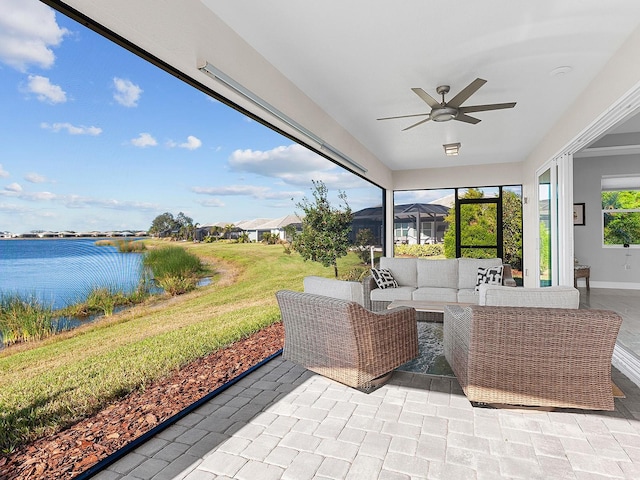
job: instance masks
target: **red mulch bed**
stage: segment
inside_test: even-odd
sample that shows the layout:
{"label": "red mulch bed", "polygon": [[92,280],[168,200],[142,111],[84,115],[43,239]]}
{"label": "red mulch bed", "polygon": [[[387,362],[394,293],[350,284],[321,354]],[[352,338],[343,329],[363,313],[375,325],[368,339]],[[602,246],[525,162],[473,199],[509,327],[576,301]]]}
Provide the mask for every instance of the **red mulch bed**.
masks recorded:
{"label": "red mulch bed", "polygon": [[236,377],[283,347],[284,331],[281,323],[276,323],[226,348],[194,362],[177,371],[169,377],[145,387],[144,391],[136,391],[115,402],[96,414],[58,433],[38,440],[21,448],[9,456],[0,457],[0,480],[51,479],[71,479],[198,400],[230,380]]}

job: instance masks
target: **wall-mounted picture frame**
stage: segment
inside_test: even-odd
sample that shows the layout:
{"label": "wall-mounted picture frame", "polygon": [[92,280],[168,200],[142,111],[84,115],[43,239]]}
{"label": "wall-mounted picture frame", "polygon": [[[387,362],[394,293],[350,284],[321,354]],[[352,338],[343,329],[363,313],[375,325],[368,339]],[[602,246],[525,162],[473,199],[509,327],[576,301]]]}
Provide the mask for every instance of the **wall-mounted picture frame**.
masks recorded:
{"label": "wall-mounted picture frame", "polygon": [[585,226],[585,203],[575,203],[573,206],[573,224],[579,226]]}

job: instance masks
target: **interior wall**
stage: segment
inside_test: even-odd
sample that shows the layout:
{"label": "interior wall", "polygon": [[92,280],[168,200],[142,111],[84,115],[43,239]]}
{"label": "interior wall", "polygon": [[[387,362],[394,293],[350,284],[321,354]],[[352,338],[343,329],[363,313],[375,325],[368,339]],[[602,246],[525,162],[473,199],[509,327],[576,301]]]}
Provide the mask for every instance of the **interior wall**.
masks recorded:
{"label": "interior wall", "polygon": [[[591,126],[596,125],[606,116],[619,115],[632,111],[632,106],[619,101],[639,91],[640,79],[640,63],[637,58],[640,47],[640,27],[633,33],[583,92],[579,96],[557,123],[551,125],[548,133],[526,160],[523,167],[523,196],[535,200],[537,192],[537,184],[536,171],[547,162],[564,153],[574,153],[584,147],[582,136]],[[539,231],[537,219],[537,202],[531,201],[523,207],[524,286],[536,286],[535,268],[537,268],[538,242]],[[573,262],[572,256],[566,257],[565,252],[559,252],[560,259],[568,269]],[[574,197],[575,202],[579,201]]]}
{"label": "interior wall", "polygon": [[[583,158],[574,158],[574,203],[585,203],[585,226],[574,226],[574,251],[579,263],[591,265],[590,281],[591,287],[630,289],[640,289],[640,248],[602,247],[603,224],[602,219],[601,196],[601,179],[603,175],[640,174],[640,156],[635,155]],[[625,263],[630,265],[630,269],[625,269]]]}

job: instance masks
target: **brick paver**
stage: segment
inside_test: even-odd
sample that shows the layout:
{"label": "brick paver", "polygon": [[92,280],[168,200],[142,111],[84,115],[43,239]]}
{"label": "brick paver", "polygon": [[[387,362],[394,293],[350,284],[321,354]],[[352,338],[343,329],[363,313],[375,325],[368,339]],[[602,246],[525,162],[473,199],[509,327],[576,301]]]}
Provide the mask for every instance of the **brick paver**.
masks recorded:
{"label": "brick paver", "polygon": [[244,479],[456,479],[527,479],[640,478],[640,388],[614,370],[614,380],[627,396],[617,400],[615,412],[552,411],[478,408],[470,405],[455,379],[397,372],[388,384],[368,395],[319,376],[280,358],[276,358],[197,410],[97,475],[98,480],[141,479],[208,480],[229,478]]}

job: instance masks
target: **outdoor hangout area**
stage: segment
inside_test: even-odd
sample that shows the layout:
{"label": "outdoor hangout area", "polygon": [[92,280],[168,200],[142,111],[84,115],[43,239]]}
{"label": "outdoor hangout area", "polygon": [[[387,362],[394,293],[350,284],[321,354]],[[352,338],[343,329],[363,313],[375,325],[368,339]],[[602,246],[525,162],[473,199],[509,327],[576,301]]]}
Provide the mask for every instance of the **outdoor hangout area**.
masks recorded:
{"label": "outdoor hangout area", "polygon": [[[483,285],[485,306],[442,302],[439,320],[417,321],[415,307],[401,306],[373,313],[362,306],[362,284],[319,277],[304,278],[305,292],[281,291],[277,294],[286,336],[283,352],[98,474],[96,478],[415,478],[419,479],[498,478],[636,478],[640,473],[637,456],[640,445],[640,388],[611,366],[611,356],[621,318],[612,311],[577,309],[580,293],[572,287],[525,288]],[[438,363],[434,349],[444,361],[430,374],[427,369]]]}
{"label": "outdoor hangout area", "polygon": [[[0,219],[12,224],[2,236],[23,230],[49,237],[54,218],[67,238],[66,220],[89,225],[75,230],[132,232],[153,217],[149,250],[164,242],[198,253],[204,284],[195,274],[173,281],[179,291],[187,280],[198,285],[184,295],[148,300],[103,322],[0,353],[4,367],[0,417],[0,476],[18,480],[50,476],[106,480],[334,479],[338,480],[640,479],[640,3],[636,0],[525,1],[495,0],[445,2],[295,1],[12,0],[0,25],[8,40],[0,55],[12,111],[31,114],[5,124],[11,153],[0,166]],[[75,256],[57,270],[73,276],[100,270],[80,267]]]}

